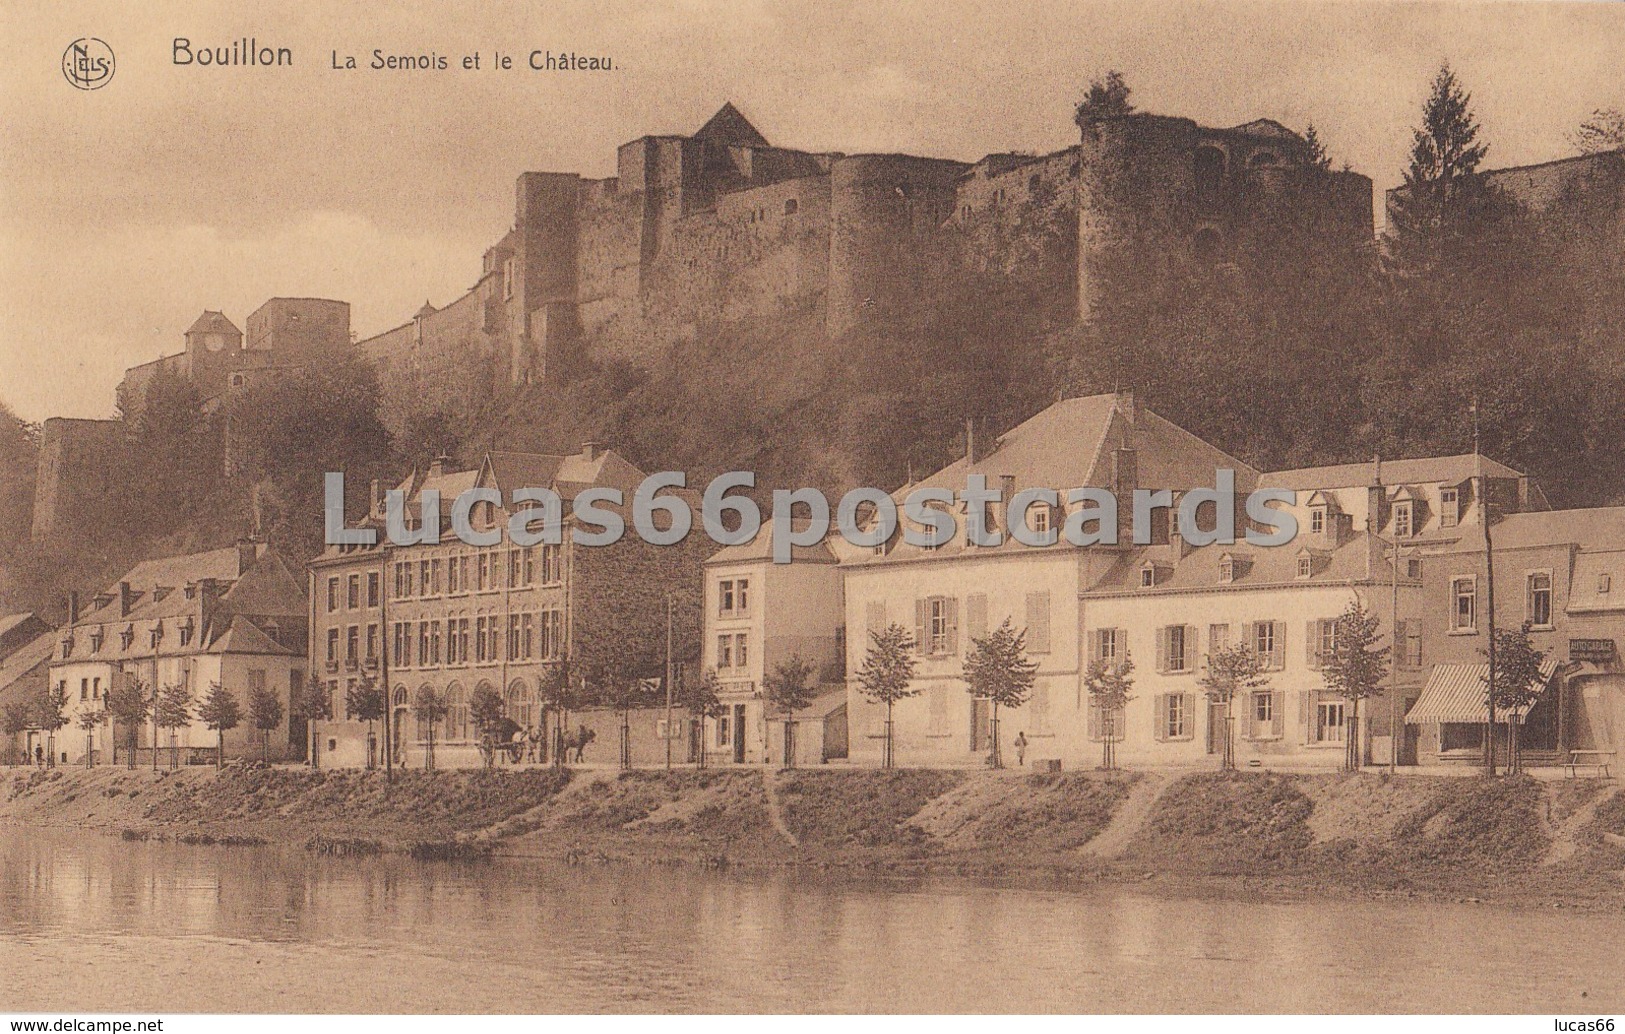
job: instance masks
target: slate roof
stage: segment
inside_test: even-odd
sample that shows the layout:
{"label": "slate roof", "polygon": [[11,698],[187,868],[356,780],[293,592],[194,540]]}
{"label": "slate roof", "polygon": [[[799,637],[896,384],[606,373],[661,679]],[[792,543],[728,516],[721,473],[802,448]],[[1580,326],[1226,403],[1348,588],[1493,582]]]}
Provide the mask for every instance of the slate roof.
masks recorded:
{"label": "slate roof", "polygon": [[[1198,547],[1175,563],[1169,546],[1147,546],[1128,551],[1116,560],[1085,595],[1145,594],[1197,590],[1244,590],[1253,588],[1359,583],[1391,584],[1395,573],[1385,554],[1386,543],[1377,537],[1365,532],[1355,534],[1334,549],[1320,549],[1308,544],[1303,536],[1288,545],[1273,547],[1252,546],[1242,542]],[[1148,560],[1163,569],[1154,587],[1140,587],[1140,572]],[[1313,573],[1305,578],[1297,577],[1297,560],[1306,547],[1313,559]],[[1227,555],[1236,560],[1234,578],[1229,582],[1220,582],[1221,563]],[[1404,585],[1419,584],[1416,580],[1402,575],[1399,580]]]}
{"label": "slate roof", "polygon": [[[1462,455],[1381,461],[1381,482],[1388,486],[1427,483],[1459,484],[1476,476],[1480,459],[1471,454]],[[1376,483],[1376,465],[1372,460],[1357,463],[1339,464],[1266,472],[1260,476],[1259,486],[1304,490],[1361,487]],[[1508,466],[1486,457],[1481,460],[1485,476],[1515,478],[1522,475]]]}
{"label": "slate roof", "polygon": [[187,335],[210,332],[241,335],[241,331],[222,312],[211,310],[205,310],[185,333]]}

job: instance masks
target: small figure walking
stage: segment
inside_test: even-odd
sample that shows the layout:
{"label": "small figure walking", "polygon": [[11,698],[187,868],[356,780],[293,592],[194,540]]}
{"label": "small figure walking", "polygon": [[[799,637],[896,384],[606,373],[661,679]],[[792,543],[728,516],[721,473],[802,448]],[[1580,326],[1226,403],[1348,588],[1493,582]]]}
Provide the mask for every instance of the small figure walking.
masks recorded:
{"label": "small figure walking", "polygon": [[1023,767],[1025,763],[1025,755],[1028,743],[1023,730],[1018,732],[1013,744],[1017,752],[1018,767]]}
{"label": "small figure walking", "polygon": [[527,761],[534,763],[538,761],[538,751],[540,739],[540,735],[534,725],[529,725],[525,731],[526,751]]}
{"label": "small figure walking", "polygon": [[45,755],[43,745],[36,745],[34,753],[36,765],[39,769],[45,769]]}

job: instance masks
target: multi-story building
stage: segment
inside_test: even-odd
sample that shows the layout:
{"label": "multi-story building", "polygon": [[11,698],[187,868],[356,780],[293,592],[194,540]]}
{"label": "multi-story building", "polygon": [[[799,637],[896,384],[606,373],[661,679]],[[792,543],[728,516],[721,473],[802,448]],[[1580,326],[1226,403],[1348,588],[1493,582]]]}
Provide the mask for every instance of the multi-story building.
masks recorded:
{"label": "multi-story building", "polygon": [[[1519,720],[1520,749],[1527,761],[1566,760],[1567,750],[1619,750],[1625,735],[1625,668],[1620,667],[1619,646],[1625,633],[1625,507],[1510,513],[1491,524],[1495,579],[1493,616],[1497,630],[1528,627],[1531,640],[1547,659],[1536,702]],[[1487,711],[1485,691],[1490,620],[1490,585],[1483,530],[1479,527],[1450,548],[1422,555],[1422,625],[1428,678],[1418,700],[1407,702],[1404,758],[1423,764],[1482,764]],[[1507,728],[1498,718],[1497,739],[1502,759]]]}
{"label": "multi-story building", "polygon": [[[650,643],[665,643],[669,598],[674,643],[691,645],[697,635],[702,535],[693,534],[674,546],[650,545],[631,529],[613,545],[585,546],[573,541],[572,503],[580,492],[593,488],[617,488],[629,504],[644,474],[617,454],[591,443],[572,456],[493,451],[475,468],[448,470],[443,459],[398,484],[408,514],[421,515],[425,491],[439,492],[443,527],[437,540],[406,546],[381,542],[373,548],[331,547],[312,564],[312,670],[324,674],[333,700],[334,720],[320,724],[317,735],[335,764],[358,765],[377,760],[376,731],[345,714],[349,686],[367,676],[387,686],[389,744],[399,765],[421,764],[432,735],[439,764],[477,765],[480,735],[469,709],[474,695],[485,689],[503,697],[507,716],[524,728],[542,726],[544,680],[565,660],[576,661],[576,678],[590,681],[588,657],[622,645],[638,673],[656,678],[662,665],[650,662]],[[551,489],[563,500],[562,543],[527,546],[470,547],[452,533],[450,511],[458,494],[473,488],[493,488],[508,502],[518,488]],[[656,736],[682,737],[678,723],[658,728],[640,720],[634,733],[636,753],[664,752]],[[419,718],[415,703],[429,689],[446,699],[449,713],[432,729]],[[475,529],[506,529],[511,508],[481,503],[471,513]],[[594,715],[601,753],[614,733],[603,716]],[[382,529],[386,501],[376,490],[370,522]],[[590,698],[594,686],[582,685],[578,695]]]}
{"label": "multi-story building", "polygon": [[[1337,620],[1355,601],[1376,618],[1386,637],[1395,627],[1395,605],[1399,612],[1395,675],[1384,687],[1417,685],[1418,580],[1392,566],[1392,549],[1370,531],[1354,531],[1346,514],[1287,546],[1268,548],[1216,544],[1193,549],[1179,542],[1126,552],[1083,597],[1083,623],[1090,662],[1134,660],[1130,703],[1118,713],[1103,712],[1083,693],[1075,704],[1088,710],[1086,724],[1057,727],[1033,714],[1026,733],[1034,752],[1065,758],[1099,759],[1104,738],[1115,740],[1120,761],[1153,765],[1211,763],[1229,734],[1238,765],[1334,767],[1344,763],[1346,740],[1355,718],[1350,704],[1326,688],[1323,668],[1336,644]],[[1211,701],[1202,682],[1211,653],[1245,643],[1263,663],[1261,682],[1226,702]],[[1373,725],[1386,735],[1388,702],[1371,698],[1360,705],[1359,726],[1363,757],[1371,754]]]}
{"label": "multi-story building", "polygon": [[[1182,491],[1213,486],[1218,469],[1234,470],[1238,492],[1244,496],[1257,483],[1258,472],[1137,404],[1130,393],[1063,400],[1036,415],[980,450],[971,434],[966,456],[916,485],[898,490],[898,500],[920,486],[962,491],[970,474],[981,474],[1008,499],[1025,488],[1051,488],[1062,494],[1063,506],[1028,510],[1034,530],[1060,530],[1071,515],[1064,494],[1074,486],[1107,489],[1119,499],[1120,546],[1024,546],[1006,534],[998,547],[969,545],[963,518],[954,539],[918,546],[901,541],[843,559],[851,752],[854,763],[877,763],[884,745],[884,708],[864,698],[855,680],[873,633],[894,623],[905,627],[916,641],[918,694],[895,705],[893,733],[896,763],[965,763],[979,759],[990,749],[991,705],[969,695],[962,671],[970,644],[1007,619],[1026,632],[1026,653],[1040,666],[1030,700],[1018,714],[1003,716],[1003,743],[1019,732],[1084,743],[1087,711],[1079,689],[1087,662],[1082,594],[1097,585],[1128,548],[1130,502],[1136,489]],[[1167,511],[1158,511],[1163,519],[1152,526],[1154,545],[1169,542]],[[1004,514],[994,513],[989,520],[1003,528]],[[1034,747],[1035,756],[1054,746]]]}
{"label": "multi-story building", "polygon": [[724,714],[705,723],[707,750],[735,763],[754,764],[784,760],[783,719],[765,698],[765,679],[781,664],[798,658],[810,665],[822,690],[813,706],[798,714],[791,739],[797,764],[814,764],[846,755],[843,718],[846,699],[842,670],[844,625],[841,572],[831,543],[793,547],[789,564],[774,564],[771,555],[772,521],[768,521],[752,542],[723,548],[706,561],[702,666],[717,673]]}
{"label": "multi-story building", "polygon": [[[70,624],[61,630],[49,673],[50,684],[67,694],[69,724],[58,734],[56,752],[81,759],[88,748],[110,760],[115,743],[121,753],[129,744],[129,732],[107,720],[89,736],[76,725],[81,712],[104,712],[110,691],[136,683],[147,693],[178,685],[189,690],[195,709],[216,682],[236,695],[244,716],[242,724],[224,736],[227,754],[260,753],[263,734],[247,719],[250,694],[262,689],[276,693],[285,714],[278,728],[268,731],[270,754],[275,758],[301,755],[304,727],[292,717],[291,702],[306,676],[306,601],[300,579],[277,553],[262,544],[242,540],[235,547],[144,561],[91,601],[89,609],[80,613],[76,597],[70,604]],[[178,748],[184,757],[212,759],[217,736],[195,718],[189,725],[158,732],[157,746]],[[150,721],[136,732],[138,750],[150,750],[156,741]]]}

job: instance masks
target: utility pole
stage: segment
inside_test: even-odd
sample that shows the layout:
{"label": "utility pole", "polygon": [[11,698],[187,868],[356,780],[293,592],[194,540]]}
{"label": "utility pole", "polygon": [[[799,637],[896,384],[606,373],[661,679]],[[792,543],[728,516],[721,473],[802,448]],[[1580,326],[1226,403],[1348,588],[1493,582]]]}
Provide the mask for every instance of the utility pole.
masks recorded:
{"label": "utility pole", "polygon": [[666,647],[665,670],[665,740],[666,768],[668,772],[672,767],[673,666],[672,656],[673,642],[673,598],[669,591],[666,595]]}
{"label": "utility pole", "polygon": [[[1395,774],[1397,767],[1397,758],[1402,738],[1398,712],[1399,680],[1398,669],[1406,647],[1399,637],[1398,603],[1399,571],[1401,556],[1400,542],[1395,535],[1392,569],[1391,627],[1393,640],[1390,661],[1390,757],[1388,765],[1389,775]],[[1374,515],[1367,520],[1375,521]]]}
{"label": "utility pole", "polygon": [[1496,657],[1495,591],[1492,528],[1493,516],[1488,482],[1484,474],[1483,461],[1480,445],[1478,407],[1475,399],[1472,405],[1475,465],[1484,535],[1487,584],[1488,673],[1487,698],[1488,725],[1485,746],[1485,767],[1487,775],[1493,777],[1496,773],[1496,751],[1495,742],[1496,710],[1495,693],[1497,668]]}

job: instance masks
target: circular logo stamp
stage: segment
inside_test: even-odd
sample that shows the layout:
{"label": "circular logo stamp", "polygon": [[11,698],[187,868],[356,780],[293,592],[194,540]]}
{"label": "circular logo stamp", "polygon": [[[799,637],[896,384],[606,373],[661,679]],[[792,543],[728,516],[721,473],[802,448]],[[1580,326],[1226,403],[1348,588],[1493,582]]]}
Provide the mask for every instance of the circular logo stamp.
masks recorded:
{"label": "circular logo stamp", "polygon": [[86,37],[73,41],[64,52],[62,59],[62,71],[68,82],[78,89],[93,90],[103,87],[112,79],[116,65],[114,53],[108,44],[98,38]]}

